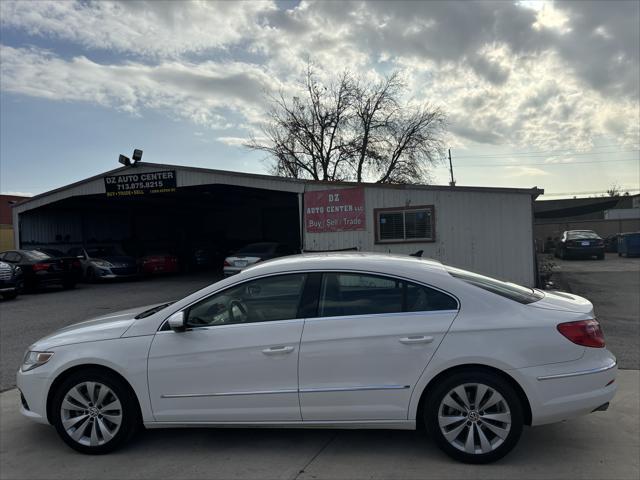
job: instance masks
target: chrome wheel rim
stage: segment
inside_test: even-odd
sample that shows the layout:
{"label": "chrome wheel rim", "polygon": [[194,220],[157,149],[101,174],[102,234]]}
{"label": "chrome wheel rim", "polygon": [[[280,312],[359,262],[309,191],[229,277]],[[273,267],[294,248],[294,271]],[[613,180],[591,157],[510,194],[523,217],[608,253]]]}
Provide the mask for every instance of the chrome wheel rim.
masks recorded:
{"label": "chrome wheel rim", "polygon": [[67,392],[62,402],[60,414],[63,427],[70,438],[82,445],[94,447],[106,444],[116,435],[121,425],[123,414],[121,402],[115,393],[103,383],[86,381],[78,384]]}
{"label": "chrome wheel rim", "polygon": [[457,449],[468,454],[484,454],[493,451],[505,442],[511,428],[511,415],[509,407],[503,396],[496,390],[484,384],[478,383],[467,383],[456,387],[446,394],[440,404],[438,411],[438,421],[441,432],[446,440]]}

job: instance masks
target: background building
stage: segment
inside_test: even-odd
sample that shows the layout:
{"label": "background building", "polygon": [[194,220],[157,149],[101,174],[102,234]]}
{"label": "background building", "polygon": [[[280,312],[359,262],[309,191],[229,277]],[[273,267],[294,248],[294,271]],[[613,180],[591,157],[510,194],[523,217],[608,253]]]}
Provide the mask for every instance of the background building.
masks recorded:
{"label": "background building", "polygon": [[12,211],[13,205],[29,197],[9,195],[0,195],[0,251],[14,248],[14,233]]}
{"label": "background building", "polygon": [[548,239],[557,239],[565,230],[593,230],[603,238],[620,233],[640,231],[640,194],[611,197],[598,197],[551,200],[539,200],[534,203],[534,212],[535,220],[534,233],[539,251]]}
{"label": "background building", "polygon": [[137,166],[120,168],[31,198],[13,208],[16,243],[23,248],[46,246],[64,251],[75,246],[118,244],[128,253],[136,255],[153,250],[170,250],[183,255],[204,244],[230,250],[255,241],[279,241],[305,251],[353,250],[407,253],[423,250],[423,255],[454,265],[528,285],[535,284],[535,255],[533,237],[533,200],[544,191],[536,188],[526,189],[337,183],[324,183],[260,175],[140,162]]}

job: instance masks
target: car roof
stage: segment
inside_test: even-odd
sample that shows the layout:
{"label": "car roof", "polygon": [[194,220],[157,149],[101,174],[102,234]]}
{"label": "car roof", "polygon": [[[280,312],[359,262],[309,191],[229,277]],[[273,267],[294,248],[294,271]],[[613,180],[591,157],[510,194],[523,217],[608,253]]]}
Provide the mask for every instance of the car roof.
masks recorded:
{"label": "car roof", "polygon": [[439,272],[447,273],[444,267],[438,260],[416,257],[407,255],[367,252],[328,252],[324,253],[310,253],[287,256],[265,261],[253,265],[240,272],[252,275],[256,275],[290,271],[313,270],[353,270],[394,274],[400,275],[405,271],[413,270]]}

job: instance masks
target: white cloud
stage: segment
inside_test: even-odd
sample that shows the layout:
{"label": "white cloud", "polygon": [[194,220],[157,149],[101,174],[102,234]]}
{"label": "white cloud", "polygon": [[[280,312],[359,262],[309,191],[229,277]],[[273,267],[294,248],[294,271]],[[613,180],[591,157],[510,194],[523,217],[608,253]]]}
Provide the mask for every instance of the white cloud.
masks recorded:
{"label": "white cloud", "polygon": [[240,137],[235,137],[227,136],[229,137],[222,136],[221,137],[217,137],[216,140],[226,145],[233,146],[241,146],[247,143],[248,142],[248,138]]}
{"label": "white cloud", "polygon": [[233,126],[230,113],[236,113],[254,123],[261,119],[265,108],[263,92],[279,88],[279,83],[259,66],[235,62],[202,62],[198,64],[174,61],[167,61],[154,65],[131,62],[120,64],[100,64],[83,57],[65,60],[50,52],[38,49],[20,49],[1,45],[0,53],[1,63],[2,87],[4,91],[61,101],[85,101],[139,115],[147,108],[167,111],[192,121],[196,124],[216,128],[228,128]]}
{"label": "white cloud", "polygon": [[550,175],[548,172],[539,168],[524,166],[508,166],[504,168],[506,168],[507,172],[506,176],[515,177],[524,177],[541,176],[545,176]]}
{"label": "white cloud", "polygon": [[[216,128],[240,127],[253,133],[265,110],[262,90],[291,89],[310,57],[322,75],[328,76],[347,68],[373,79],[396,68],[403,69],[413,100],[441,105],[449,115],[452,145],[464,145],[472,142],[541,150],[591,148],[594,138],[605,135],[625,145],[637,145],[640,137],[638,114],[638,2],[621,2],[609,7],[597,3],[528,1],[520,2],[303,2],[290,9],[278,8],[271,2],[5,2],[1,3],[3,28],[17,29],[40,38],[55,37],[87,48],[85,55],[67,59],[56,53],[14,46],[2,47],[2,90],[56,100],[91,102],[137,114],[148,108],[161,110],[201,125]],[[125,53],[122,60],[99,63],[91,59],[96,49]],[[217,141],[238,146],[240,137],[226,135]],[[231,56],[244,61],[220,61]]]}
{"label": "white cloud", "polygon": [[2,191],[0,194],[1,195],[13,196],[30,197],[34,196],[35,194],[31,192],[13,191]]}
{"label": "white cloud", "polygon": [[19,28],[30,34],[43,37],[49,36],[73,42],[92,49],[103,49],[144,55],[173,56],[187,52],[197,52],[213,48],[223,48],[244,40],[260,27],[258,20],[259,16],[274,9],[274,4],[269,1],[247,1],[243,2],[221,1],[134,1],[118,2],[102,0],[98,1],[22,1],[2,0],[0,7],[2,26]]}

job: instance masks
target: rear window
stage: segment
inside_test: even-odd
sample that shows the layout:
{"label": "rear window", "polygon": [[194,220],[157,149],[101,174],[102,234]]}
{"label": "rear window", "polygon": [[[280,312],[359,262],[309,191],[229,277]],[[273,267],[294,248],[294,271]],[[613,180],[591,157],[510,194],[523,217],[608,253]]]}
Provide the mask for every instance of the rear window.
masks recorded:
{"label": "rear window", "polygon": [[464,270],[447,266],[446,269],[452,276],[473,285],[501,296],[518,302],[523,304],[527,304],[535,302],[543,298],[544,294],[533,289],[513,283],[500,280]]}
{"label": "rear window", "polygon": [[599,237],[595,232],[591,231],[571,231],[567,233],[567,237],[570,239],[585,238],[599,238]]}
{"label": "rear window", "polygon": [[33,250],[29,251],[24,251],[23,254],[28,258],[32,260],[37,260],[35,261],[50,259],[48,258],[52,258],[52,256],[48,254],[41,251],[36,250]]}

